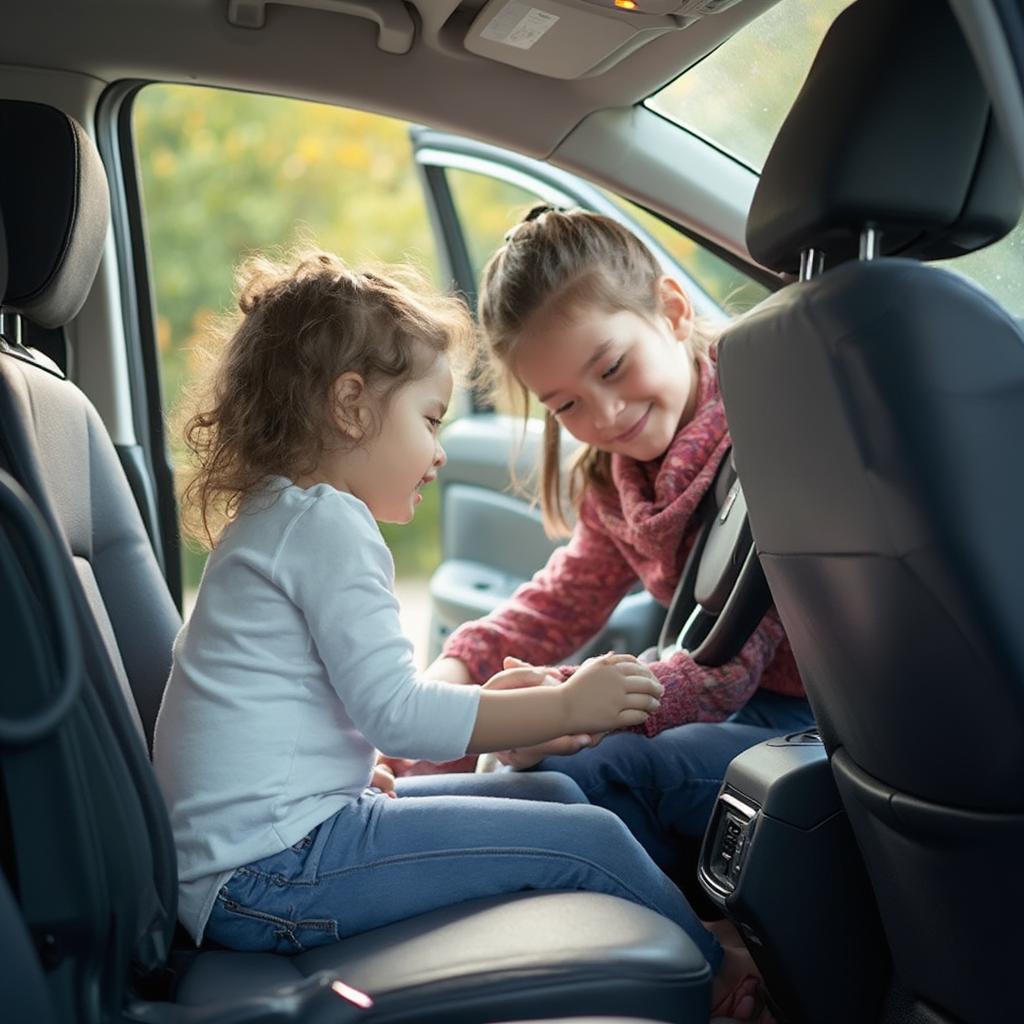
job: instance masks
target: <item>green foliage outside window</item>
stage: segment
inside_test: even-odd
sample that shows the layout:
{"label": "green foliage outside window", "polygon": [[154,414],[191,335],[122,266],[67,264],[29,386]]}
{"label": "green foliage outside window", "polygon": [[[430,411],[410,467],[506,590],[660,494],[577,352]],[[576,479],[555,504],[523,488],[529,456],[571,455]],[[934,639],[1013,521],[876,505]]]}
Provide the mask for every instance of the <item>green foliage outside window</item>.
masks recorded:
{"label": "green foliage outside window", "polygon": [[[152,85],[143,89],[136,100],[134,125],[155,294],[164,407],[172,421],[186,385],[199,366],[207,321],[232,310],[233,269],[248,252],[284,249],[304,239],[336,252],[352,264],[412,262],[439,283],[435,249],[405,123],[369,113],[268,96],[181,85]],[[478,174],[452,170],[449,179],[477,274],[506,231],[537,199],[528,191]],[[428,575],[439,560],[438,488],[427,488],[412,525],[382,527],[401,575]],[[728,297],[742,284],[742,276],[646,212],[630,205],[628,210],[717,296]],[[185,552],[186,588],[197,586],[206,553],[190,549]],[[181,479],[184,460],[184,446],[172,430],[168,442]]]}
{"label": "green foliage outside window", "polygon": [[[165,410],[173,414],[185,382],[195,370],[206,320],[232,309],[233,268],[247,252],[284,248],[304,238],[335,252],[354,265],[370,262],[412,262],[437,280],[436,256],[423,198],[412,161],[407,124],[378,115],[293,100],[189,86],[155,85],[144,88],[136,100],[134,125],[153,278]],[[427,574],[439,558],[437,488],[429,488],[411,526],[383,528],[400,574]],[[186,587],[196,586],[205,558],[202,552],[186,552]],[[170,447],[177,466],[184,455],[178,438],[170,436]]]}

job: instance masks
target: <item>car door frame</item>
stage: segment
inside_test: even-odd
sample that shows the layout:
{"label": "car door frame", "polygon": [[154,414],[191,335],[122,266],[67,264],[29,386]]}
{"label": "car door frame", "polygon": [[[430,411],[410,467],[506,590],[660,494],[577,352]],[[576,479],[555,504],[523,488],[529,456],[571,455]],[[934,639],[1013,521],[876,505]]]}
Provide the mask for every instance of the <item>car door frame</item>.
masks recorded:
{"label": "car door frame", "polygon": [[483,174],[537,195],[539,200],[555,206],[577,206],[612,218],[631,230],[649,247],[665,270],[678,278],[687,290],[698,316],[722,317],[721,308],[677,261],[636,221],[595,186],[579,177],[545,162],[489,144],[440,130],[414,125],[409,129],[415,165],[422,183],[437,246],[439,262],[447,278],[474,309],[477,292],[468,248],[445,171],[452,169]]}

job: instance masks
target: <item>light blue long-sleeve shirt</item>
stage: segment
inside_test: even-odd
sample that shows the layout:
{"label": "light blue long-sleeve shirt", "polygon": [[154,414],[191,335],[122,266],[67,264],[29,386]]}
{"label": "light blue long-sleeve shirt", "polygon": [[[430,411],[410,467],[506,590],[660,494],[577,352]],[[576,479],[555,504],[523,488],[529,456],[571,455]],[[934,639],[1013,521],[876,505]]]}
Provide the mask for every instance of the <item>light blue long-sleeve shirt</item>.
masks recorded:
{"label": "light blue long-sleeve shirt", "polygon": [[324,483],[305,490],[276,477],[265,492],[246,503],[209,558],[192,615],[175,642],[172,672],[156,724],[153,761],[169,809],[178,857],[180,887],[179,916],[198,944],[218,890],[237,868],[287,848],[362,793],[370,778],[377,748],[393,756],[447,760],[464,754],[476,720],[480,690],[416,677],[412,645],[402,633],[393,588],[393,560],[365,503]]}

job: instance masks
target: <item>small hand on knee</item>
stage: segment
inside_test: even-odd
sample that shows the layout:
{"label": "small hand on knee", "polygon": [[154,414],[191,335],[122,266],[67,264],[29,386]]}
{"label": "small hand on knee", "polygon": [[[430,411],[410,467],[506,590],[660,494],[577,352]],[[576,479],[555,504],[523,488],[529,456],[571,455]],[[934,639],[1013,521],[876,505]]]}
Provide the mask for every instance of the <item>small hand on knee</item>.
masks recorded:
{"label": "small hand on knee", "polygon": [[384,795],[390,798],[396,798],[395,785],[395,773],[388,764],[381,759],[373,768],[369,786],[380,790]]}

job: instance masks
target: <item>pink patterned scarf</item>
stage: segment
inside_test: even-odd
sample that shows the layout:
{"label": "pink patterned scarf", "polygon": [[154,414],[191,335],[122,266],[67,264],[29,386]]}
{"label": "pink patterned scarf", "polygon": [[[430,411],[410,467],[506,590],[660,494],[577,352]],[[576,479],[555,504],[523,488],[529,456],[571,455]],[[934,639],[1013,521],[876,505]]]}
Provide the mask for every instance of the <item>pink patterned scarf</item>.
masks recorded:
{"label": "pink patterned scarf", "polygon": [[[610,461],[614,489],[592,489],[584,501],[631,563],[646,570],[641,574],[649,593],[666,605],[671,599],[683,564],[695,537],[699,525],[693,514],[712,483],[730,442],[713,359],[699,359],[696,409],[690,421],[681,427],[663,456],[645,463],[616,453]],[[666,557],[666,551],[677,550],[676,558]]]}

